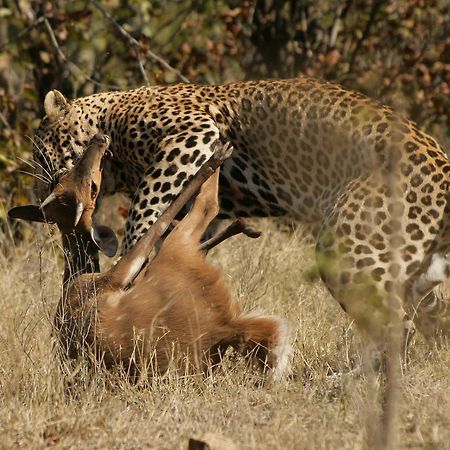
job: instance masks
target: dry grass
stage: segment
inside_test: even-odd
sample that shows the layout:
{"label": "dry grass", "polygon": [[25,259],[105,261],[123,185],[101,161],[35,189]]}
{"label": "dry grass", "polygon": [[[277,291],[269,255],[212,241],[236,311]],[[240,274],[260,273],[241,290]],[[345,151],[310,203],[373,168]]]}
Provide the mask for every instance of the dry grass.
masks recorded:
{"label": "dry grass", "polygon": [[[300,234],[292,236],[278,232],[265,222],[263,237],[257,241],[235,238],[225,243],[209,257],[223,267],[234,293],[248,309],[257,309],[287,317],[292,325],[295,351],[293,377],[285,383],[261,386],[256,375],[249,373],[238,359],[230,357],[223,368],[208,377],[183,377],[170,373],[163,377],[155,377],[145,385],[132,386],[122,378],[101,372],[89,383],[86,379],[71,397],[65,395],[60,371],[52,350],[51,321],[60,292],[62,262],[50,245],[48,235],[39,230],[34,241],[21,244],[7,256],[0,256],[0,448],[40,448],[51,446],[58,448],[128,448],[185,449],[189,438],[209,431],[229,437],[243,449],[347,449],[364,448],[365,396],[367,386],[363,375],[348,373],[360,363],[361,344],[358,332],[319,281],[308,281],[313,265],[312,251]],[[411,353],[411,361],[402,379],[401,447],[405,448],[450,449],[450,349],[446,348],[430,353],[422,341],[416,338]]]}

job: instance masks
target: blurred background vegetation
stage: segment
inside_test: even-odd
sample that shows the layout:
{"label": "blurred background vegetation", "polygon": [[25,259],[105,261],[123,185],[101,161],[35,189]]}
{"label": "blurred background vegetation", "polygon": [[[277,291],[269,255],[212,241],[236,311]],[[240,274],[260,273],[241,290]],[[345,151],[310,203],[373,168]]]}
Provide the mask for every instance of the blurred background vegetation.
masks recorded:
{"label": "blurred background vegetation", "polygon": [[271,77],[292,77],[301,73],[337,82],[381,100],[415,121],[442,141],[448,148],[450,123],[450,0],[245,0],[145,0],[71,0],[0,0],[0,222],[10,205],[28,201],[32,179],[22,174],[31,169],[23,160],[31,160],[31,138],[42,114],[44,95],[54,87],[69,97],[81,96],[104,90],[133,88],[142,84],[169,83],[188,81],[200,83],[216,83]]}

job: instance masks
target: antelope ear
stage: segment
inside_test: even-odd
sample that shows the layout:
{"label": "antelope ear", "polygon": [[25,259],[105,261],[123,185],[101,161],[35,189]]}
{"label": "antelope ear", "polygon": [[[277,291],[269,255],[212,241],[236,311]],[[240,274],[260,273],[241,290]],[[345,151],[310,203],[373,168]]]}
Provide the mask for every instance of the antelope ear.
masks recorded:
{"label": "antelope ear", "polygon": [[116,253],[118,248],[118,240],[113,230],[107,226],[99,225],[94,225],[91,231],[91,238],[102,252],[109,257],[113,257]]}
{"label": "antelope ear", "polygon": [[27,221],[41,222],[54,223],[54,222],[46,218],[43,211],[39,206],[33,205],[22,206],[13,208],[8,211],[8,215],[10,218],[26,220]]}
{"label": "antelope ear", "polygon": [[62,93],[57,90],[53,90],[48,92],[44,100],[44,109],[50,123],[54,122],[63,117],[67,112],[69,108],[69,102],[65,98]]}

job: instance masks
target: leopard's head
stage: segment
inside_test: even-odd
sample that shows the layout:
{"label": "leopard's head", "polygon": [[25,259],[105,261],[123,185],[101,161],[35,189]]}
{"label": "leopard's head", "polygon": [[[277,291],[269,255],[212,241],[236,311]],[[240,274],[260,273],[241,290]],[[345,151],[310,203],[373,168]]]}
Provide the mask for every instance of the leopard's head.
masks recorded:
{"label": "leopard's head", "polygon": [[57,184],[59,180],[76,162],[80,158],[90,139],[97,131],[92,122],[87,115],[80,107],[70,102],[58,90],[52,90],[45,96],[44,105],[45,115],[35,133],[33,144],[33,158],[35,162],[38,181],[36,186],[38,195],[40,199],[47,197]]}

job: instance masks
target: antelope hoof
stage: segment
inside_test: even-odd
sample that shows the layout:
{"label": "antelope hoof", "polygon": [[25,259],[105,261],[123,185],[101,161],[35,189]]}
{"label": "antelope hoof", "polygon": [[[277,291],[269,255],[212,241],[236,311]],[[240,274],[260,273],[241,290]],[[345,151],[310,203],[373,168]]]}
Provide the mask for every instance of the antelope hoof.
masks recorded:
{"label": "antelope hoof", "polygon": [[222,161],[228,159],[232,154],[234,150],[233,146],[232,146],[231,142],[222,143],[220,140],[217,140],[213,143],[212,148],[215,156]]}

